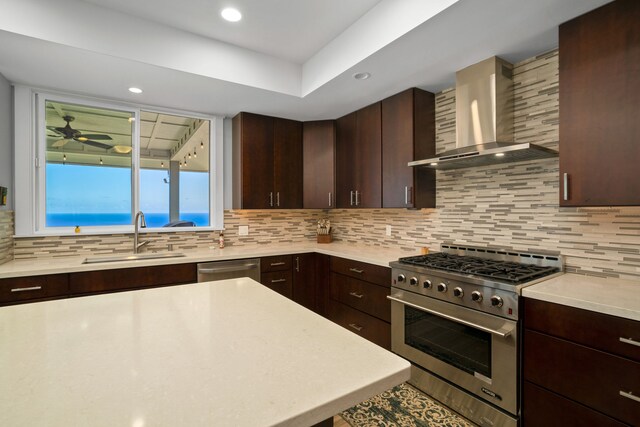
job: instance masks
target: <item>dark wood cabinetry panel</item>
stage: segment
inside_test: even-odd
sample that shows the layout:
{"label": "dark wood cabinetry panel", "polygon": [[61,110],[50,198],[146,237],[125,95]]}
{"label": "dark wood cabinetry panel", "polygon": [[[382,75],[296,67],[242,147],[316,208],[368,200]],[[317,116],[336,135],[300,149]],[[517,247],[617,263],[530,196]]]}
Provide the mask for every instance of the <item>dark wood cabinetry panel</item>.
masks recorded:
{"label": "dark wood cabinetry panel", "polygon": [[233,182],[234,186],[234,206],[243,209],[265,209],[270,208],[270,195],[274,190],[274,176],[273,167],[274,163],[273,126],[273,119],[270,117],[243,112],[233,118],[233,148],[234,166],[233,170],[234,176]]}
{"label": "dark wood cabinetry panel", "polygon": [[587,426],[610,427],[623,427],[627,425],[600,413],[592,409],[544,389],[525,380],[524,385],[523,419],[525,427],[536,427],[540,426],[549,427],[583,427]]}
{"label": "dark wood cabinetry panel", "polygon": [[276,271],[281,271],[285,270],[290,271],[292,266],[292,255],[278,255],[280,256],[262,257],[260,263],[260,268],[262,273]]}
{"label": "dark wood cabinetry panel", "polygon": [[68,274],[57,274],[53,275],[47,275],[23,277],[0,279],[0,305],[23,302],[30,302],[44,299],[66,297],[69,291],[69,278]]}
{"label": "dark wood cabinetry panel", "polygon": [[303,208],[323,209],[335,207],[335,151],[336,125],[334,120],[303,122],[303,181],[304,185],[303,198]]}
{"label": "dark wood cabinetry panel", "polygon": [[233,118],[233,175],[234,199],[233,204],[235,208],[244,209],[294,208],[302,208],[302,126],[300,122],[243,112]]}
{"label": "dark wood cabinetry panel", "polygon": [[383,320],[390,323],[391,308],[389,300],[387,298],[390,292],[389,288],[375,285],[365,281],[356,279],[332,272],[330,282],[330,297],[335,300]]}
{"label": "dark wood cabinetry panel", "polygon": [[197,282],[197,272],[195,264],[178,264],[172,265],[104,270],[73,273],[69,274],[69,286],[71,295],[77,295],[149,287],[193,283]]}
{"label": "dark wood cabinetry panel", "polygon": [[[640,170],[637,165],[640,161],[640,121],[637,116],[640,108],[640,4],[637,0],[617,0],[561,25],[559,31],[560,149],[560,206],[585,206],[640,205]],[[567,185],[565,198],[565,180]]]}
{"label": "dark wood cabinetry panel", "polygon": [[637,394],[640,386],[640,363],[606,353],[533,331],[525,330],[524,376],[526,380],[627,423],[640,426],[640,413],[637,402],[621,395],[620,391]]}
{"label": "dark wood cabinetry panel", "polygon": [[291,269],[287,271],[276,271],[264,273],[261,274],[261,283],[271,289],[292,300],[293,293],[293,289],[292,274]]}
{"label": "dark wood cabinetry panel", "polygon": [[323,254],[316,253],[316,284],[318,303],[318,313],[326,317],[330,290],[330,264],[331,256]]}
{"label": "dark wood cabinetry panel", "polygon": [[435,207],[435,170],[427,168],[412,168],[406,165],[411,161],[435,156],[435,98],[434,94],[416,88],[412,88],[381,101],[382,113],[382,207],[387,208],[407,207],[412,208],[428,208]]}
{"label": "dark wood cabinetry panel", "polygon": [[389,267],[385,267],[339,257],[331,257],[331,264],[330,269],[334,272],[352,277],[372,283],[389,288],[391,285],[391,270]]}
{"label": "dark wood cabinetry panel", "polygon": [[274,174],[275,208],[286,209],[299,209],[303,207],[302,202],[303,198],[302,151],[302,123],[297,121],[275,118],[273,127],[274,131],[273,141],[274,151],[274,161],[273,168]]}
{"label": "dark wood cabinetry panel", "polygon": [[527,299],[524,311],[525,328],[540,332],[610,353],[622,356],[640,362],[640,347],[626,342],[620,339],[630,339],[640,343],[640,322],[602,314],[586,310],[531,299]]}
{"label": "dark wood cabinetry panel", "polygon": [[292,255],[293,261],[293,294],[292,299],[296,302],[313,311],[319,312],[318,303],[319,298],[316,280],[316,276],[317,266],[315,253],[305,253]]}
{"label": "dark wood cabinetry panel", "polygon": [[352,193],[356,183],[356,169],[355,165],[356,153],[356,145],[357,123],[356,117],[357,113],[353,112],[336,120],[336,206],[339,208],[348,208],[353,207],[354,202]]}
{"label": "dark wood cabinetry panel", "polygon": [[382,191],[381,180],[381,103],[377,102],[337,120],[336,145],[336,177],[337,207],[344,208],[372,208],[381,207],[381,195]]}
{"label": "dark wood cabinetry panel", "polygon": [[327,317],[331,320],[349,330],[377,344],[386,349],[390,350],[390,324],[334,300],[330,299],[327,310]]}

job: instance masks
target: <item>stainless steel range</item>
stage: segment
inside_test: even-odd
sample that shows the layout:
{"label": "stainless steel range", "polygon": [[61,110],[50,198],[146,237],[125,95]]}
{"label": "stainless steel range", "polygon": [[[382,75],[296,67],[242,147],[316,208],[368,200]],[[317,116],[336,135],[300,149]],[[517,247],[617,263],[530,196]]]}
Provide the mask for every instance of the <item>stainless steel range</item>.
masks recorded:
{"label": "stainless steel range", "polygon": [[520,372],[520,351],[519,296],[522,288],[562,274],[564,262],[559,254],[543,253],[527,253],[448,244],[443,244],[439,253],[403,258],[391,263],[393,278],[391,300],[392,350],[413,363],[411,383],[480,425],[501,426],[518,426],[520,403],[518,384]]}

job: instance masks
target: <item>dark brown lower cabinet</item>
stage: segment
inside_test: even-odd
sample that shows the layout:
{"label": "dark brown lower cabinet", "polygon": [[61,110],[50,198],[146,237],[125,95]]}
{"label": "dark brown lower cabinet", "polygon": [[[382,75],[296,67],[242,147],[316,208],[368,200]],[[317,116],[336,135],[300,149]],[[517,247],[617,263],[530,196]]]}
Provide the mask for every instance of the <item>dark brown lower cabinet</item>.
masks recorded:
{"label": "dark brown lower cabinet", "polygon": [[293,281],[291,269],[286,271],[279,271],[264,273],[261,274],[261,283],[267,287],[273,290],[290,299],[292,299],[293,295],[293,286],[292,281]]}
{"label": "dark brown lower cabinet", "polygon": [[66,297],[69,291],[69,274],[56,274],[54,275],[46,275],[0,279],[0,305],[5,305],[41,301]]}
{"label": "dark brown lower cabinet", "polygon": [[[526,426],[551,425],[640,425],[640,402],[636,401],[640,393],[640,355],[634,342],[640,335],[640,322],[525,298],[524,305],[523,407],[523,420]],[[555,417],[554,412],[562,412],[556,416],[568,423],[544,422]],[[581,424],[578,420],[590,420]]]}
{"label": "dark brown lower cabinet", "polygon": [[95,293],[111,292],[115,291],[151,287],[193,283],[197,281],[196,263],[184,264],[142,267],[92,271],[73,273],[69,274],[69,291],[71,296]]}
{"label": "dark brown lower cabinet", "polygon": [[331,299],[328,306],[327,318],[349,330],[378,345],[390,351],[390,324],[372,316]]}
{"label": "dark brown lower cabinet", "polygon": [[315,312],[319,312],[318,291],[316,278],[317,266],[316,253],[302,253],[293,255],[293,264],[292,268],[293,278],[293,286],[292,299],[297,303]]}

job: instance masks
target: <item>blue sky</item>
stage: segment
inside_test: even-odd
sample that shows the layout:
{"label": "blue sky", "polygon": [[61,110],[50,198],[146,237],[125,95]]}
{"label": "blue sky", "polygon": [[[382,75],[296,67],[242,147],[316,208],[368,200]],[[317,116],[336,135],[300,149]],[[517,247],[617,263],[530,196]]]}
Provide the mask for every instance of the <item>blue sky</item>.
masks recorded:
{"label": "blue sky", "polygon": [[[62,164],[48,164],[46,168],[46,209],[48,213],[127,213],[131,211],[131,170],[127,168]],[[143,169],[140,175],[140,207],[146,213],[169,213],[169,185],[163,182],[168,175],[166,170],[157,170]],[[208,212],[208,173],[180,171],[180,211],[188,213]]]}

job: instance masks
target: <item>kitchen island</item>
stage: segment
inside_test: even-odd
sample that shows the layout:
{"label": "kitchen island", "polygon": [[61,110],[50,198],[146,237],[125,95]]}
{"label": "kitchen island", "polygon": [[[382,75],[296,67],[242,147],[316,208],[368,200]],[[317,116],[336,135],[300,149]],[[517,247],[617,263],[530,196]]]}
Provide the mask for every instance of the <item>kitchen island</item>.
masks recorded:
{"label": "kitchen island", "polygon": [[408,379],[411,370],[408,362],[313,313],[250,279],[244,278],[52,301],[0,308],[0,426],[22,425],[155,426],[262,426],[277,425],[308,426],[322,421],[347,408]]}

